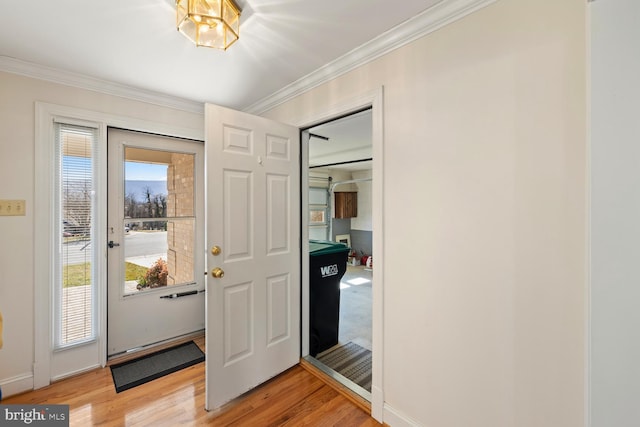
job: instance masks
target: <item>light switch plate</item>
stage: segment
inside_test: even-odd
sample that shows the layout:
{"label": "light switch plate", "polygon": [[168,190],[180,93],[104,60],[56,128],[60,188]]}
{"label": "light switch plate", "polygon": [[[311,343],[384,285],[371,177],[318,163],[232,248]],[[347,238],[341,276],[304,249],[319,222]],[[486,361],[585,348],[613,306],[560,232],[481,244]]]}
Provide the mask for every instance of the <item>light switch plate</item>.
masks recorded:
{"label": "light switch plate", "polygon": [[26,204],[25,200],[0,200],[0,216],[22,216],[26,215]]}

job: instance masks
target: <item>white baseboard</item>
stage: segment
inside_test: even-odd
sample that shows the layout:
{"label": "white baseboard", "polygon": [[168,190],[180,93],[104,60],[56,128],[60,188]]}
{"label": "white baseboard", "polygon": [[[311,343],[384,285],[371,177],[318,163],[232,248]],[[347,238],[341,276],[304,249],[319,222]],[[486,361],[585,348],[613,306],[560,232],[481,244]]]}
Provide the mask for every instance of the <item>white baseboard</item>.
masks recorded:
{"label": "white baseboard", "polygon": [[61,373],[63,374],[58,374],[52,377],[51,381],[53,382],[76,376],[102,367],[100,364],[95,364],[77,370]]}
{"label": "white baseboard", "polygon": [[419,423],[403,414],[398,411],[385,403],[384,408],[384,423],[392,427],[422,427]]}
{"label": "white baseboard", "polygon": [[382,423],[384,418],[384,397],[383,392],[381,388],[374,385],[373,384],[371,392],[372,397],[371,406],[371,414],[373,418],[377,421]]}
{"label": "white baseboard", "polygon": [[2,389],[2,393],[3,399],[7,397],[11,396],[28,391],[33,390],[34,382],[33,378],[33,374],[29,373],[0,381],[0,388]]}

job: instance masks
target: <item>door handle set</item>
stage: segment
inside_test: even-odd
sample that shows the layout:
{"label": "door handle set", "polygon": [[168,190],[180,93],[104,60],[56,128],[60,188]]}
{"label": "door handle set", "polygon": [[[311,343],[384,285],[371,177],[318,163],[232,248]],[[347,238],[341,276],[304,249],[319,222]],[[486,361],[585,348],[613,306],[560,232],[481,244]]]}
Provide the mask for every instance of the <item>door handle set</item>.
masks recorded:
{"label": "door handle set", "polygon": [[120,246],[120,244],[119,243],[115,243],[115,242],[111,240],[111,241],[108,242],[107,246],[110,248],[112,248]]}
{"label": "door handle set", "polygon": [[224,272],[220,267],[216,267],[211,271],[211,275],[215,278],[217,278],[219,279],[224,277]]}
{"label": "door handle set", "polygon": [[[218,278],[219,279],[224,277],[224,271],[219,267],[214,267],[216,268],[212,269],[211,274],[214,278]],[[221,254],[222,250],[219,246],[216,245],[211,248],[211,253],[213,256],[217,256]]]}

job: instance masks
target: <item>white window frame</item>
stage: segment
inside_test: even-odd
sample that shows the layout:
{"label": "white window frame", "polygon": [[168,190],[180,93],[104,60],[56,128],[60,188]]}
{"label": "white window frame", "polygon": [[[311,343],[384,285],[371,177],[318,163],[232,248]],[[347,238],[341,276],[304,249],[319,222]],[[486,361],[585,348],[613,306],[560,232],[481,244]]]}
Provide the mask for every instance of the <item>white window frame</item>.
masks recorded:
{"label": "white window frame", "polygon": [[[94,343],[98,336],[99,321],[97,299],[97,285],[101,274],[104,270],[103,260],[98,251],[102,247],[97,240],[100,235],[99,230],[103,230],[99,221],[103,200],[93,196],[91,201],[92,219],[91,224],[92,284],[92,299],[91,303],[92,331],[91,336],[83,340],[66,344],[62,344],[62,308],[61,304],[63,291],[60,281],[62,277],[62,262],[60,250],[54,250],[54,259],[53,272],[50,280],[50,284],[53,291],[52,306],[52,316],[54,351],[58,351]],[[54,189],[51,193],[54,205],[52,216],[53,224],[52,234],[49,236],[53,242],[54,249],[60,245],[64,228],[62,224],[63,219],[61,194],[62,188],[60,164],[64,155],[60,142],[57,137],[61,131],[57,125],[68,125],[94,129],[95,133],[92,150],[92,154],[99,151],[101,139],[101,130],[98,123],[92,122],[83,122],[60,117],[53,117],[53,124],[54,164],[53,179]],[[105,177],[98,175],[100,167],[105,163],[99,153],[96,158],[92,158],[92,188],[97,196],[103,193],[96,191]],[[95,146],[99,149],[94,151]]]}
{"label": "white window frame", "polygon": [[[35,308],[34,323],[35,329],[33,389],[46,387],[50,382],[92,369],[107,366],[106,325],[106,268],[107,164],[107,127],[113,127],[204,141],[204,124],[198,127],[183,127],[84,109],[41,102],[35,102],[35,185],[34,220],[35,224],[34,249]],[[84,125],[91,123],[99,129],[100,164],[96,165],[96,174],[99,183],[96,207],[98,214],[95,220],[97,229],[106,231],[96,235],[93,244],[102,249],[99,254],[103,261],[95,281],[96,291],[97,338],[93,341],[54,351],[53,296],[55,240],[53,232],[60,227],[55,224],[54,176],[57,171],[55,159],[54,119],[65,123]]]}
{"label": "white window frame", "polygon": [[[96,336],[94,340],[66,347],[56,348],[55,343],[56,325],[53,320],[56,308],[54,299],[58,268],[57,263],[56,233],[61,231],[61,224],[56,224],[58,204],[57,187],[56,141],[54,122],[72,124],[96,128],[101,161],[96,164],[94,172],[98,183],[97,195],[95,199],[96,211],[95,225],[97,230],[104,230],[106,218],[106,126],[94,115],[82,110],[42,103],[36,103],[35,156],[35,239],[34,264],[39,267],[34,269],[35,281],[35,325],[34,388],[44,387],[53,380],[102,365],[100,350],[103,346],[104,326],[103,300],[106,272],[104,260],[96,266],[94,282],[96,298],[94,302]],[[104,246],[104,236],[98,233],[93,237],[92,244],[99,248]],[[95,259],[103,258],[102,254],[96,250]]]}

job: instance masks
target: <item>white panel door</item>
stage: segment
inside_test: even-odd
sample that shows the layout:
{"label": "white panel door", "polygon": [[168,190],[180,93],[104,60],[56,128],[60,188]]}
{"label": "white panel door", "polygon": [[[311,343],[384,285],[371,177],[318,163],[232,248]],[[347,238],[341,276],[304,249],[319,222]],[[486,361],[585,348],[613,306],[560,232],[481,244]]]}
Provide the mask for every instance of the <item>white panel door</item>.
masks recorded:
{"label": "white panel door", "polygon": [[[206,105],[205,115],[206,127],[205,155],[206,159],[208,268],[207,291],[206,376],[207,410],[216,408],[298,363],[300,354],[300,237],[299,132],[296,128],[259,117],[212,105]],[[219,254],[214,256],[214,247],[220,248]],[[217,268],[220,273],[217,278],[212,271]]]}

